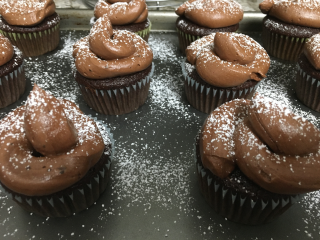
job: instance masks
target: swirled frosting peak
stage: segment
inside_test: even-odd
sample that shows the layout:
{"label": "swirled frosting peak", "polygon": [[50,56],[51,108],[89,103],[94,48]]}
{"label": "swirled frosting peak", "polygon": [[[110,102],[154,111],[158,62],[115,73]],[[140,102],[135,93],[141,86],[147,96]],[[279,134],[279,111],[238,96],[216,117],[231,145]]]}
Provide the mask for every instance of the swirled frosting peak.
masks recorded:
{"label": "swirled frosting peak", "polygon": [[301,117],[294,114],[285,107],[275,101],[256,94],[251,101],[242,99],[238,99],[225,103],[211,113],[206,120],[202,129],[200,136],[200,152],[203,165],[220,178],[227,178],[236,166],[250,179],[263,188],[271,192],[282,194],[298,194],[320,189],[320,177],[318,173],[320,166],[320,132],[316,127],[306,120]]}
{"label": "swirled frosting peak", "polygon": [[8,188],[15,192],[28,196],[42,196],[51,194],[67,188],[77,182],[86,175],[89,170],[98,162],[103,153],[105,146],[99,130],[94,120],[84,115],[78,107],[73,103],[67,100],[61,99],[57,99],[35,86],[26,104],[10,112],[7,116],[0,120],[0,181]]}
{"label": "swirled frosting peak", "polygon": [[63,105],[53,96],[40,88],[35,84],[33,89],[28,97],[26,104],[25,119],[24,117],[26,137],[32,145],[35,150],[45,156],[56,155],[66,152],[72,148],[77,144],[77,132],[72,123],[66,116]]}
{"label": "swirled frosting peak", "polygon": [[320,26],[320,0],[265,0],[259,4],[259,7],[262,12],[263,13],[267,14],[287,23],[292,24],[308,27],[319,28]]}
{"label": "swirled frosting peak", "polygon": [[197,72],[202,79],[212,85],[219,87],[230,87],[239,85],[250,79],[258,81],[265,77],[270,65],[270,58],[264,49],[255,41],[246,35],[234,33],[225,33],[219,32],[219,33],[208,35],[192,43],[186,50],[186,56],[188,61],[193,65],[195,65]]}
{"label": "swirled frosting peak", "polygon": [[256,133],[264,143],[266,143],[272,151],[279,154],[294,155],[303,155],[318,152],[320,141],[320,131],[315,126],[305,119],[296,115],[287,108],[286,106],[282,105],[275,101],[268,101],[259,94],[252,99],[249,111],[249,119],[254,128]]}
{"label": "swirled frosting peak", "polygon": [[304,46],[303,52],[306,56],[315,69],[320,70],[320,34],[316,34],[314,35],[308,39]]}
{"label": "swirled frosting peak", "polygon": [[152,64],[153,54],[147,43],[140,37],[134,33],[123,30],[112,30],[112,27],[107,15],[105,15],[98,19],[90,32],[90,35],[78,41],[74,46],[73,56],[75,59],[75,65],[80,74],[91,79],[102,79],[126,75],[144,70]]}
{"label": "swirled frosting peak", "polygon": [[99,18],[106,14],[107,14],[113,26],[114,25],[124,25],[134,23],[140,23],[146,20],[148,16],[148,11],[147,6],[144,0],[106,0],[108,1],[103,0],[99,0],[95,6],[94,13],[95,18]]}
{"label": "swirled frosting peak", "polygon": [[98,20],[96,24],[91,29],[89,37],[89,46],[91,51],[99,57],[105,60],[118,59],[127,57],[132,55],[136,50],[133,40],[120,32],[115,32],[114,35],[112,27],[110,20],[106,17],[105,17]]}
{"label": "swirled frosting peak", "polygon": [[3,18],[11,25],[26,26],[31,26],[36,25],[43,21],[47,17],[55,13],[55,4],[53,0],[9,0],[7,1],[2,1],[0,4],[0,13]]}
{"label": "swirled frosting peak", "polygon": [[197,24],[204,27],[213,28],[218,28],[225,27],[237,24],[242,20],[243,16],[243,12],[242,8],[240,4],[233,0],[189,0],[176,9],[176,14],[180,16],[184,16],[188,19]]}
{"label": "swirled frosting peak", "polygon": [[13,46],[12,45],[9,39],[2,35],[0,35],[0,66],[4,65],[6,63],[12,59],[14,52]]}

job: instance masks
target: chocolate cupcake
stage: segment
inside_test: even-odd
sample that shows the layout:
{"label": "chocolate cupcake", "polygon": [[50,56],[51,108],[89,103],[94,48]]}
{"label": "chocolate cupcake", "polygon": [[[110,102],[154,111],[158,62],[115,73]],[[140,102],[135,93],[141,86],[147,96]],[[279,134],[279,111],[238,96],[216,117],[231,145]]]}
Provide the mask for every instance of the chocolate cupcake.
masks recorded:
{"label": "chocolate cupcake", "polygon": [[262,12],[268,15],[263,20],[263,25],[262,38],[263,46],[271,56],[287,61],[296,62],[300,54],[307,39],[311,37],[311,36],[320,32],[320,6],[318,1],[292,1],[288,0],[282,1],[278,1],[264,0],[259,6]]}
{"label": "chocolate cupcake", "polygon": [[306,120],[290,112],[287,108],[272,100],[256,95],[252,100],[238,99],[231,101],[219,107],[208,116],[196,141],[196,163],[198,171],[198,177],[201,191],[210,205],[221,215],[232,221],[252,225],[267,223],[278,217],[299,200],[299,195],[308,192],[320,189],[318,170],[320,162],[320,131],[313,125]]}
{"label": "chocolate cupcake", "polygon": [[25,74],[23,64],[23,59],[21,51],[17,48],[12,45],[8,38],[7,38],[0,34],[0,108],[3,108],[17,101],[22,94],[24,93],[26,84]]}
{"label": "chocolate cupcake", "polygon": [[75,78],[81,90],[83,96],[88,105],[96,111],[100,113],[111,115],[118,115],[134,111],[146,101],[154,68],[152,62],[153,58],[153,54],[147,43],[140,36],[128,31],[113,30],[107,15],[105,15],[98,19],[90,31],[90,35],[82,39],[75,44],[73,55],[75,59],[76,70]]}
{"label": "chocolate cupcake", "polygon": [[1,14],[0,21],[0,33],[9,38],[13,45],[17,46],[23,53],[25,57],[38,56],[53,50],[59,45],[59,29],[60,17],[55,11],[55,4],[53,0],[47,0],[41,1],[35,0],[29,1],[19,0],[17,1],[9,1],[1,3],[0,14]]}
{"label": "chocolate cupcake", "polygon": [[0,182],[3,187],[16,202],[27,211],[48,217],[65,217],[86,209],[96,201],[106,188],[110,174],[110,167],[113,151],[112,136],[105,131],[103,139],[94,120],[84,115],[74,103],[61,99],[57,99],[35,85],[27,100],[26,104],[14,110],[0,121],[0,153],[1,157]]}
{"label": "chocolate cupcake", "polygon": [[246,35],[235,33],[214,33],[198,40],[192,43],[186,50],[186,59],[182,64],[182,70],[185,82],[185,88],[186,96],[191,106],[205,113],[209,113],[222,104],[233,99],[240,98],[250,99],[258,85],[259,81],[265,77],[270,65],[270,60],[268,55],[264,49],[255,41]]}
{"label": "chocolate cupcake", "polygon": [[189,0],[176,9],[176,14],[179,15],[178,19],[176,21],[176,26],[178,34],[179,42],[180,49],[182,53],[185,53],[186,48],[194,41],[202,37],[218,32],[233,32],[237,31],[239,27],[239,23],[243,17],[243,12],[242,8],[240,4],[233,0]]}
{"label": "chocolate cupcake", "polygon": [[106,14],[110,20],[114,30],[126,30],[135,33],[148,42],[149,34],[151,30],[151,23],[148,17],[148,9],[145,0],[133,0],[129,1],[109,0],[99,0],[95,6],[94,11],[94,17],[90,21],[91,25],[93,26],[96,20]]}
{"label": "chocolate cupcake", "polygon": [[317,34],[308,39],[304,47],[304,49],[298,60],[297,68],[298,68],[296,80],[296,84],[295,91],[296,89],[296,94],[299,100],[308,107],[315,111],[320,112],[320,34]]}

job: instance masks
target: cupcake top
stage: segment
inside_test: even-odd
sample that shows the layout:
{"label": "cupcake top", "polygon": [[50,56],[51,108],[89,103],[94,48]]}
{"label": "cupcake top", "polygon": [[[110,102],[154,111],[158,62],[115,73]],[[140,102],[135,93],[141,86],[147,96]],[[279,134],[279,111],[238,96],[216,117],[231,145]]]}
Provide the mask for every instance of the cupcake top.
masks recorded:
{"label": "cupcake top", "polygon": [[213,28],[217,28],[226,27],[237,24],[242,20],[243,16],[243,11],[241,5],[237,2],[233,0],[189,0],[181,5],[175,10],[176,14],[180,16],[184,16],[191,21],[203,27]]}
{"label": "cupcake top", "polygon": [[8,62],[12,59],[14,53],[14,49],[9,39],[4,36],[0,34],[0,66],[2,66]]}
{"label": "cupcake top", "polygon": [[320,34],[316,34],[307,40],[307,41],[304,46],[303,52],[309,61],[313,66],[315,69],[320,70]]}
{"label": "cupcake top", "polygon": [[258,43],[248,36],[236,33],[225,33],[219,32],[206,36],[191,43],[191,45],[186,48],[186,56],[189,63],[194,65],[200,77],[209,84],[219,87],[230,87],[239,85],[250,79],[258,81],[265,77],[270,65],[270,59],[266,51]]}
{"label": "cupcake top", "polygon": [[200,145],[201,158],[204,166],[220,178],[227,178],[237,165],[246,176],[260,186],[268,191],[280,194],[298,194],[320,189],[320,178],[318,171],[320,164],[320,131],[312,124],[303,118],[294,114],[288,109],[279,103],[268,98],[265,98],[256,94],[252,100],[237,99],[229,102],[219,107],[210,114],[204,124],[201,132]]}
{"label": "cupcake top", "polygon": [[35,85],[27,100],[26,104],[16,109],[10,113],[0,121],[0,153],[1,157],[0,162],[0,181],[7,187],[15,192],[29,196],[39,196],[51,194],[67,188],[79,180],[86,174],[89,169],[97,163],[104,151],[104,143],[98,128],[92,119],[84,115],[78,107],[72,102],[65,100],[56,98]]}
{"label": "cupcake top", "polygon": [[85,77],[92,79],[103,79],[126,75],[144,70],[152,64],[153,56],[152,50],[144,40],[134,33],[124,30],[113,30],[111,23],[107,15],[105,15],[98,19],[91,30],[89,36],[83,38],[76,43],[73,47],[73,55],[78,72]]}
{"label": "cupcake top", "polygon": [[286,23],[302,26],[316,28],[320,28],[320,0],[297,0],[299,1],[293,0],[265,0],[258,5],[263,14],[264,13],[274,17]]}
{"label": "cupcake top", "polygon": [[50,16],[55,13],[55,4],[53,0],[9,0],[7,1],[1,1],[0,6],[0,13],[7,23],[11,25],[24,26],[33,26],[38,24],[42,22],[46,17]]}
{"label": "cupcake top", "polygon": [[95,6],[94,11],[94,15],[96,19],[101,17],[106,14],[109,18],[113,26],[114,25],[125,25],[135,23],[139,23],[143,22],[147,20],[148,14],[148,9],[145,0],[99,0]]}

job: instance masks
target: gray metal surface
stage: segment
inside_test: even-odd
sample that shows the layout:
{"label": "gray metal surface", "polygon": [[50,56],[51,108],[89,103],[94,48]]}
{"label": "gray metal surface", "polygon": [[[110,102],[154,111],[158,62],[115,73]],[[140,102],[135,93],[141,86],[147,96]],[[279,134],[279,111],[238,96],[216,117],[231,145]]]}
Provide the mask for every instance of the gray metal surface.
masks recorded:
{"label": "gray metal surface", "polygon": [[[26,68],[28,84],[26,92],[18,102],[0,111],[1,118],[17,106],[22,104],[35,82],[43,88],[50,91],[57,97],[62,97],[75,101],[85,113],[95,117],[106,124],[114,135],[116,152],[113,164],[111,181],[106,191],[95,204],[87,210],[68,218],[59,219],[53,218],[44,218],[28,214],[7,197],[6,193],[0,187],[0,239],[270,239],[319,239],[320,226],[319,219],[319,206],[320,196],[319,192],[307,194],[296,204],[278,219],[269,224],[258,226],[246,226],[228,221],[216,214],[205,201],[199,191],[193,154],[194,137],[201,126],[207,115],[194,109],[188,104],[184,91],[180,63],[183,58],[178,49],[178,40],[175,32],[152,32],[149,43],[154,52],[155,71],[148,98],[145,104],[135,112],[119,116],[107,116],[96,113],[86,105],[73,78],[73,60],[71,55],[73,43],[83,36],[88,35],[88,31],[78,31],[62,30],[60,45],[54,52],[39,57],[26,59]],[[283,101],[296,112],[302,114],[319,126],[320,114],[310,111],[296,100],[293,88],[295,77],[295,65],[282,63],[272,58],[271,68],[266,79],[260,85],[258,90],[261,94]],[[260,41],[260,32],[250,32],[249,35]]]}

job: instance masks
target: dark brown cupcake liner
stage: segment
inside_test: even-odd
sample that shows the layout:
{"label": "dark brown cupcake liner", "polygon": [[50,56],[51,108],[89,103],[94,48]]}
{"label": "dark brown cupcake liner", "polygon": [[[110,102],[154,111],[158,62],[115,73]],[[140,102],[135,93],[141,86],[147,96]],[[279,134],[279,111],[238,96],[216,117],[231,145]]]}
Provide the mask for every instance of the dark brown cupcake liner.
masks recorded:
{"label": "dark brown cupcake liner", "polygon": [[280,34],[279,33],[268,30],[264,25],[263,27],[262,36],[262,40],[263,46],[268,53],[270,55],[286,61],[295,62],[297,61],[298,57],[302,51],[304,45],[307,39],[307,38],[296,37],[292,37]]}
{"label": "dark brown cupcake liner", "polygon": [[154,64],[152,63],[151,71],[145,78],[127,87],[121,87],[110,90],[98,89],[94,89],[87,87],[83,85],[78,82],[80,89],[85,100],[88,105],[96,111],[108,115],[119,115],[131,112],[138,109],[142,105],[144,104],[147,98],[150,86],[151,79],[154,71]]}
{"label": "dark brown cupcake liner", "polygon": [[296,85],[296,89],[295,87],[297,97],[303,104],[315,111],[320,112],[320,80],[313,77],[309,75],[297,64],[297,69]]}
{"label": "dark brown cupcake liner", "polygon": [[51,51],[57,47],[59,43],[59,22],[56,25],[50,28],[43,31],[38,31],[31,33],[26,33],[12,32],[1,30],[0,29],[0,33],[9,38],[12,44],[18,47],[23,53],[27,57],[38,56]]}
{"label": "dark brown cupcake liner", "polygon": [[200,157],[195,153],[197,172],[199,182],[200,190],[209,205],[220,215],[231,221],[249,225],[257,225],[267,223],[273,221],[291,207],[292,205],[300,200],[300,195],[293,195],[283,196],[282,198],[274,199],[271,198],[267,200],[261,199],[255,199],[251,196],[240,193],[230,186],[227,186],[215,179],[216,177],[207,169],[203,167]]}
{"label": "dark brown cupcake liner", "polygon": [[257,88],[260,82],[255,82],[253,86],[246,88],[238,89],[222,88],[218,88],[214,86],[207,84],[205,85],[198,82],[191,77],[189,75],[185,68],[185,60],[183,60],[181,65],[182,67],[182,71],[185,83],[185,91],[187,99],[191,105],[193,107],[200,111],[208,114],[212,112],[216,108],[226,102],[236,99],[240,98],[251,99]]}
{"label": "dark brown cupcake liner", "polygon": [[17,101],[24,92],[25,90],[26,82],[23,61],[20,66],[18,68],[14,69],[9,73],[0,78],[0,108],[3,108]]}

